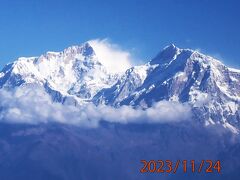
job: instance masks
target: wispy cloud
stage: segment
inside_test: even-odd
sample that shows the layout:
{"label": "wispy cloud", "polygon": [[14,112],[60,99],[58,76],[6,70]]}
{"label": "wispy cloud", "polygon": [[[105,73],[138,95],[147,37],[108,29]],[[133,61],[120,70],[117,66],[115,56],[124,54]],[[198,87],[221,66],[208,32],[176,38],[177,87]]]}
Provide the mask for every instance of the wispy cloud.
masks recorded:
{"label": "wispy cloud", "polygon": [[100,62],[110,71],[115,72],[123,72],[129,68],[133,65],[133,60],[131,54],[127,51],[123,50],[116,44],[112,43],[107,39],[102,39],[104,40],[98,39],[88,41],[93,48],[95,52],[99,58]]}

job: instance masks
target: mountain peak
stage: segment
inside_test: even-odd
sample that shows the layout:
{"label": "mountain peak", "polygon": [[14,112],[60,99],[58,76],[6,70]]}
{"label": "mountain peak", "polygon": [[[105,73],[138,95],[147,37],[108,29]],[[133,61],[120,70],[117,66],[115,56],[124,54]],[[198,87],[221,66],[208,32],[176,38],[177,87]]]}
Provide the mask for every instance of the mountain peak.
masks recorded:
{"label": "mountain peak", "polygon": [[176,49],[178,47],[174,46],[176,45],[172,43],[170,44],[169,45],[164,47],[164,50],[171,49]]}
{"label": "mountain peak", "polygon": [[71,46],[67,48],[62,52],[65,54],[82,54],[84,56],[94,56],[95,54],[94,50],[91,45],[87,42],[85,43],[84,43],[80,45]]}
{"label": "mountain peak", "polygon": [[88,56],[95,55],[95,53],[93,47],[87,42],[82,45],[82,50],[84,51],[82,51],[84,56]]}
{"label": "mountain peak", "polygon": [[174,44],[169,44],[171,45],[166,46],[156,57],[152,59],[150,63],[153,64],[166,63],[173,59],[175,58],[173,57],[180,53],[180,49],[175,46]]}

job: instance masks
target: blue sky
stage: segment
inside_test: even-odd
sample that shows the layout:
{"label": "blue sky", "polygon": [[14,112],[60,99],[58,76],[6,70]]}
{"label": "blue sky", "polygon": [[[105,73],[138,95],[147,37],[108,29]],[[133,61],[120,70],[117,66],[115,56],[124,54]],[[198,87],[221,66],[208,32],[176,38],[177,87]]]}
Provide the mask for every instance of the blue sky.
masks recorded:
{"label": "blue sky", "polygon": [[138,59],[149,59],[156,55],[162,48],[170,43],[174,43],[180,47],[198,49],[205,53],[221,59],[227,64],[233,67],[240,68],[240,60],[239,56],[240,48],[240,2],[232,0],[129,0],[123,0],[119,1],[107,0],[33,0],[1,0],[0,11],[0,68],[4,64],[13,60],[20,56],[37,56],[49,50],[54,51],[59,51],[71,45],[79,44],[88,40],[99,38],[101,39],[108,38],[113,42],[120,45],[123,49],[128,50]]}

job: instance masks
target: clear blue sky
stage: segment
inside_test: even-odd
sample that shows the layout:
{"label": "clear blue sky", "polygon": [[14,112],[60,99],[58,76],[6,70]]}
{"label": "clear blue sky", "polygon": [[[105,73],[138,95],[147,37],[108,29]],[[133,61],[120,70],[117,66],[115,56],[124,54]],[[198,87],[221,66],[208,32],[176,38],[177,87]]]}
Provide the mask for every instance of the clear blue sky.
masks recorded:
{"label": "clear blue sky", "polygon": [[81,43],[88,40],[98,38],[109,38],[114,42],[126,49],[130,49],[134,55],[141,59],[147,59],[151,58],[166,45],[173,42],[179,47],[198,48],[203,52],[223,59],[226,64],[240,68],[240,2],[237,0],[117,0],[46,0],[1,0],[0,9],[0,67],[20,56],[32,56],[39,55],[49,50],[54,51],[58,51],[63,49],[68,46]]}

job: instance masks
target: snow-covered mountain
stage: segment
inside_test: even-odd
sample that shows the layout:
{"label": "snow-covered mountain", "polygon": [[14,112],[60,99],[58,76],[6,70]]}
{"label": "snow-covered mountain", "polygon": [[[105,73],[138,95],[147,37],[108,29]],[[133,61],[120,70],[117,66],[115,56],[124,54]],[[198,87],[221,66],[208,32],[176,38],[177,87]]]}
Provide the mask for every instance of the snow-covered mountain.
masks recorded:
{"label": "snow-covered mountain", "polygon": [[63,103],[70,98],[79,103],[81,103],[89,100],[101,89],[111,86],[117,80],[117,75],[109,73],[103,65],[99,61],[93,49],[87,42],[79,46],[73,46],[68,48],[61,52],[48,52],[45,54],[38,57],[20,58],[14,62],[5,66],[0,75],[0,88],[10,89],[20,86],[28,86],[37,84],[43,86],[52,97],[54,101],[61,102]]}
{"label": "snow-covered mountain", "polygon": [[64,103],[70,99],[75,103],[81,104],[82,103],[93,102],[97,105],[101,104],[105,104],[117,107],[123,105],[140,106],[144,108],[151,107],[154,103],[162,100],[175,101],[191,105],[195,120],[205,125],[216,124],[220,124],[236,133],[240,130],[240,70],[229,68],[219,61],[211,57],[190,49],[180,49],[173,45],[168,46],[161,51],[157,56],[147,63],[143,65],[130,68],[123,74],[111,74],[100,62],[92,47],[87,42],[79,46],[73,46],[68,48],[61,52],[48,52],[40,57],[24,58],[20,58],[14,62],[4,67],[0,74],[0,88],[11,89],[21,86],[28,86],[33,84],[37,84],[44,87],[46,91],[51,95],[54,101]]}
{"label": "snow-covered mountain", "polygon": [[240,125],[240,71],[238,70],[227,67],[219,61],[209,56],[204,55],[196,51],[188,49],[179,49],[172,44],[159,53],[158,55],[145,65],[131,68],[122,76],[120,78],[116,84],[110,88],[101,90],[94,98],[95,102],[109,104],[117,106],[127,105],[151,107],[153,103],[163,100],[176,101],[189,104],[193,107],[194,118],[206,125],[213,124],[222,124],[227,128],[231,129],[233,132],[237,132]]}

